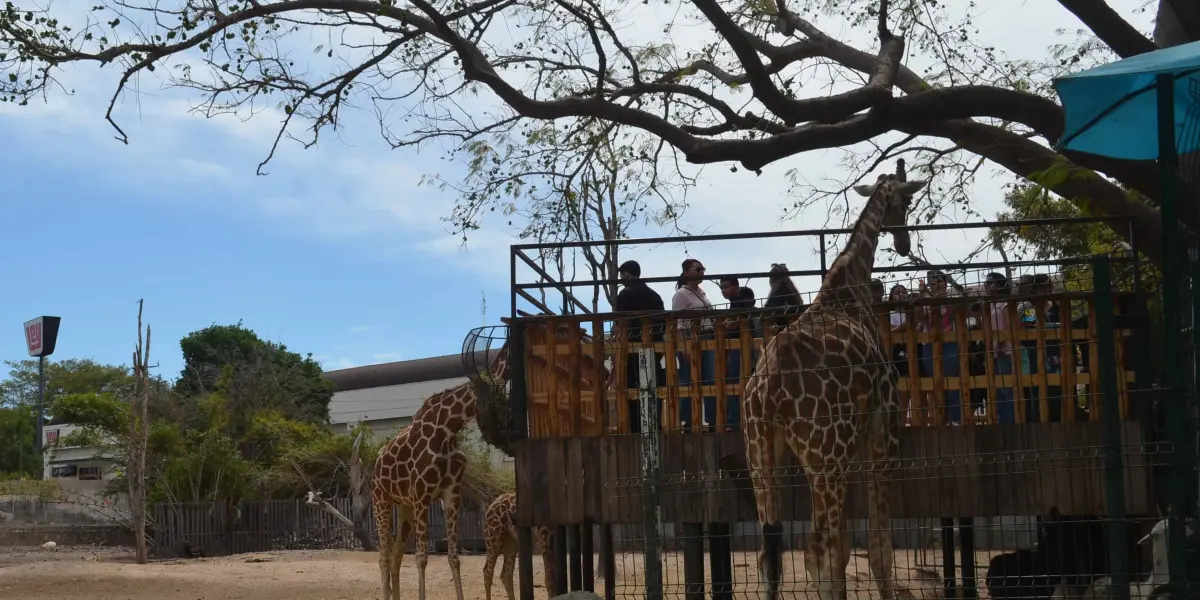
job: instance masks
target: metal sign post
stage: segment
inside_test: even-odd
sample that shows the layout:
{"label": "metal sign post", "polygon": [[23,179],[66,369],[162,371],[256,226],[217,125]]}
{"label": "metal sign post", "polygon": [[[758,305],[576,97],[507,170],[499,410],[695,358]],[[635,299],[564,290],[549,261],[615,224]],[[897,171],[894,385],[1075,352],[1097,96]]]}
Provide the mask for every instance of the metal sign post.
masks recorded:
{"label": "metal sign post", "polygon": [[[25,337],[29,356],[38,358],[38,373],[39,383],[38,398],[35,411],[36,415],[36,437],[35,446],[38,456],[42,456],[44,443],[45,383],[44,365],[46,357],[52,355],[55,349],[61,318],[52,316],[41,316],[24,323]],[[44,457],[43,468],[39,470],[39,479],[44,477]]]}

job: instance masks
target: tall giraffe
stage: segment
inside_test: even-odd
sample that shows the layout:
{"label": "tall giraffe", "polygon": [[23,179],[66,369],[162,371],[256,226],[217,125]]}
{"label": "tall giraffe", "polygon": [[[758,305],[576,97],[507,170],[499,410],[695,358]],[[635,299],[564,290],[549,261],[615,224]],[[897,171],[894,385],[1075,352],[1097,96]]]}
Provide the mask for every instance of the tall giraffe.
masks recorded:
{"label": "tall giraffe", "polygon": [[[475,418],[477,385],[470,381],[430,396],[412,418],[411,422],[380,450],[374,467],[372,485],[372,508],[379,540],[379,566],[383,591],[382,600],[399,600],[399,573],[409,535],[415,533],[418,576],[418,600],[426,600],[425,571],[428,560],[428,510],[436,500],[442,499],[447,545],[447,555],[458,600],[463,600],[457,527],[466,457],[457,446],[457,435],[468,422]],[[507,343],[495,355],[487,369],[493,380],[502,384],[508,381]],[[594,357],[585,354],[589,361],[581,361],[580,378],[585,388],[595,371]],[[565,377],[564,357],[558,357],[553,371],[557,377]],[[393,505],[398,509],[398,536],[392,537]],[[560,342],[567,339],[565,324],[560,324],[556,332]],[[582,331],[578,337],[585,347],[589,346],[590,338]],[[535,322],[526,325],[527,329],[546,326]],[[540,360],[527,354],[526,359]]]}
{"label": "tall giraffe", "polygon": [[[516,495],[511,492],[497,497],[487,508],[484,519],[484,532],[486,555],[484,574],[485,600],[491,600],[491,591],[496,562],[499,557],[503,555],[504,560],[501,570],[501,581],[505,588],[508,600],[515,600],[513,581],[513,569],[518,549],[515,521],[516,511]],[[548,595],[552,595],[552,571],[553,561],[551,555],[552,533],[548,527],[534,527],[533,532],[539,544],[543,560],[544,585]]]}
{"label": "tall giraffe", "polygon": [[[897,375],[880,338],[869,294],[871,274],[881,226],[903,226],[912,195],[925,186],[925,181],[905,182],[901,161],[898,175],[880,174],[875,184],[854,186],[857,193],[868,198],[845,247],[828,270],[818,294],[805,313],[767,343],[754,374],[748,379],[743,400],[745,449],[763,535],[759,572],[766,600],[778,599],[782,572],[781,525],[776,466],[789,448],[805,468],[811,492],[812,528],[804,562],[810,581],[817,581],[820,600],[843,600],[846,596],[846,568],[849,558],[844,532],[847,476],[853,466],[864,465],[868,471],[869,563],[883,600],[895,597],[888,480],[899,445],[900,414]],[[911,247],[907,230],[893,230],[895,252],[906,257]]]}

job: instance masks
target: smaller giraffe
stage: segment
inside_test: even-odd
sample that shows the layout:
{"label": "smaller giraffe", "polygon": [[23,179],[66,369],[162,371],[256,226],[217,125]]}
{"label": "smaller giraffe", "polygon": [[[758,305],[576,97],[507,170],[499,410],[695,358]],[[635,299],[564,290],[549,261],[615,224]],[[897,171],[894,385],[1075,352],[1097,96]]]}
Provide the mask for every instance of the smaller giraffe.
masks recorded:
{"label": "smaller giraffe", "polygon": [[[515,521],[516,509],[516,497],[513,492],[498,496],[488,507],[485,513],[484,530],[486,553],[484,573],[485,599],[491,600],[492,582],[497,558],[503,554],[504,560],[501,571],[501,579],[506,591],[508,600],[515,600],[513,584],[513,570],[518,550]],[[548,596],[552,594],[552,580],[551,533],[548,527],[532,527],[542,554],[545,578],[544,583]]]}

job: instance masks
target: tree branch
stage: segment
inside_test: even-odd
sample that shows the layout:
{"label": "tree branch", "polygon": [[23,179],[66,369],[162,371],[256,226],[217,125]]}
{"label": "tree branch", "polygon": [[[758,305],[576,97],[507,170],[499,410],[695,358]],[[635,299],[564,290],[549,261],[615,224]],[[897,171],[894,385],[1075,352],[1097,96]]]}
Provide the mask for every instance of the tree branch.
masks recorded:
{"label": "tree branch", "polygon": [[1073,14],[1102,41],[1117,54],[1123,58],[1157,50],[1158,46],[1126,21],[1103,0],[1058,0],[1061,5]]}

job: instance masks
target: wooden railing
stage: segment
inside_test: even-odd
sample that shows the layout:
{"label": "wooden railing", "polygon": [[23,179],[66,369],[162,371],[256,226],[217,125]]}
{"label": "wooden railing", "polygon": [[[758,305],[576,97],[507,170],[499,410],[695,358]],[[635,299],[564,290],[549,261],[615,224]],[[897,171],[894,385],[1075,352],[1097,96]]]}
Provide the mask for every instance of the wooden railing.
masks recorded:
{"label": "wooden railing", "polygon": [[[886,360],[896,360],[906,425],[917,427],[1060,421],[1100,420],[1098,357],[1095,300],[1091,293],[1070,292],[994,300],[974,298],[920,299],[902,303],[881,303],[875,306]],[[640,429],[638,388],[644,385],[635,371],[638,353],[652,348],[660,363],[655,374],[655,393],[661,402],[660,428],[665,431],[705,432],[735,430],[740,421],[743,386],[752,369],[769,367],[755,364],[763,349],[780,331],[777,319],[795,320],[800,315],[758,309],[738,311],[673,312],[650,315],[607,314],[526,317],[522,320],[556,327],[525,327],[526,398],[531,437],[570,437],[630,433]],[[1120,418],[1128,420],[1134,371],[1125,364],[1132,327],[1118,310],[1115,331]],[[906,325],[927,321],[927,314],[939,310],[947,312],[953,328],[906,326],[894,331],[888,316],[894,312],[904,314]],[[993,302],[1007,313],[1008,327],[997,329],[985,315]],[[1022,323],[1017,307],[1023,302],[1033,303],[1035,316],[1032,327]],[[1057,302],[1062,324],[1046,324],[1046,305]],[[1010,369],[1002,369],[998,345],[1011,344]],[[573,323],[568,336],[549,336],[546,332]],[[958,411],[947,410],[948,393],[958,392]],[[943,355],[955,345],[959,352],[948,354],[958,365],[946,365]],[[641,328],[636,340],[630,337],[630,328]],[[1011,397],[1011,402],[998,402],[1001,396]]]}

